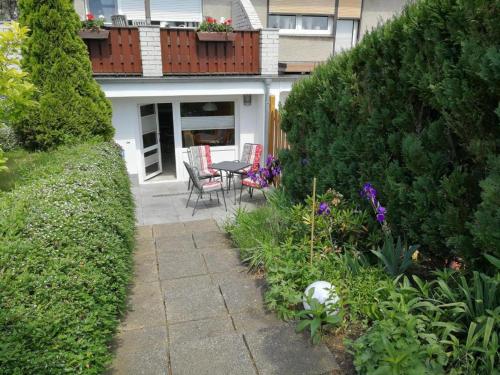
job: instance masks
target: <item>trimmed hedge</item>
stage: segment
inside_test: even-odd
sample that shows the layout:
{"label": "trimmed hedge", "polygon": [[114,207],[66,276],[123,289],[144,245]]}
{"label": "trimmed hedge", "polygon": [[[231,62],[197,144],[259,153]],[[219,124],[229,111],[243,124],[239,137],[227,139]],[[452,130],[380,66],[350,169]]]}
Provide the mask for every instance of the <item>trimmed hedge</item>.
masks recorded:
{"label": "trimmed hedge", "polygon": [[21,170],[16,188],[9,192],[0,193],[0,304],[0,374],[50,374],[71,373],[100,374],[110,358],[109,342],[117,325],[119,316],[125,307],[126,288],[131,274],[131,257],[134,240],[134,212],[128,177],[117,146],[110,143],[98,143],[69,147],[41,155],[29,169]]}
{"label": "trimmed hedge", "polygon": [[408,7],[401,16],[367,35],[353,50],[337,56],[315,70],[311,76],[296,83],[283,109],[282,126],[292,147],[281,155],[284,169],[283,184],[293,198],[300,200],[310,193],[313,176],[317,176],[320,193],[332,186],[351,199],[358,199],[361,186],[370,181],[377,187],[382,204],[388,208],[388,219],[395,235],[403,235],[412,243],[421,243],[421,251],[441,262],[457,254],[471,261],[480,259],[483,252],[496,253],[499,257],[500,241],[498,230],[491,232],[500,222],[498,173],[500,137],[499,117],[500,113],[500,3],[495,0],[422,0]]}

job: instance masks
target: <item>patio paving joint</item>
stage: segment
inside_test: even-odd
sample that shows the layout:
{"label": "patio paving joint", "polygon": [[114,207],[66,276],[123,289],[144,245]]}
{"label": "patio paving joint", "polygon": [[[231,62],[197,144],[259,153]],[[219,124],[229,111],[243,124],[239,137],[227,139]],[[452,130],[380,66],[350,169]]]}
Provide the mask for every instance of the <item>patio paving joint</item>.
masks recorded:
{"label": "patio paving joint", "polygon": [[242,334],[243,341],[248,352],[253,365],[256,373],[258,375],[260,375],[258,370],[257,365],[255,361],[255,359],[251,351],[245,336],[245,334]]}

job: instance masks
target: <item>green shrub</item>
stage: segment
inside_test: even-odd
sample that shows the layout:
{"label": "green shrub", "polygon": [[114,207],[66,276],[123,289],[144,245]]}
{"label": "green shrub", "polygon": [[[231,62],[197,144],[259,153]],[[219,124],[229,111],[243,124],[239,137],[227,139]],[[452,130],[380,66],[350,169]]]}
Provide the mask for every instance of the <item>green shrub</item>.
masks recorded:
{"label": "green shrub", "polygon": [[[498,230],[491,232],[498,220],[498,194],[494,194],[497,169],[494,163],[487,160],[497,155],[500,142],[499,108],[500,88],[500,48],[500,9],[497,1],[423,0],[412,5],[398,18],[364,37],[357,47],[336,57],[316,69],[311,76],[296,83],[282,111],[282,124],[292,148],[281,155],[284,173],[282,180],[287,192],[296,200],[302,200],[309,194],[312,178],[316,175],[320,194],[333,186],[350,200],[359,201],[359,191],[365,182],[372,182],[379,189],[380,197],[387,209],[394,235],[421,245],[420,252],[440,261],[459,255],[471,261],[482,259],[481,252],[499,253]],[[483,180],[483,196],[479,186]]]}
{"label": "green shrub", "polygon": [[134,216],[128,176],[117,148],[110,143],[82,145],[39,154],[35,162],[19,169],[20,176],[14,189],[0,194],[0,304],[0,374],[52,374],[73,373],[101,374],[109,359],[109,343],[118,322],[119,315],[124,309],[124,302],[131,269],[131,253],[133,246]]}
{"label": "green shrub", "polygon": [[18,139],[13,129],[9,126],[0,124],[0,149],[4,150],[5,151],[10,151],[18,147],[19,146]]}
{"label": "green shrub", "polygon": [[92,71],[86,46],[78,35],[81,23],[70,0],[39,1],[35,0],[20,0],[19,5],[21,23],[31,30],[23,52],[23,67],[30,75],[32,81],[39,90],[35,97],[39,103],[39,107],[29,111],[17,125],[17,129],[21,136],[21,140],[29,147],[47,149],[64,143],[75,143],[94,138],[109,140],[113,137],[113,128],[111,124],[111,106],[92,76]]}

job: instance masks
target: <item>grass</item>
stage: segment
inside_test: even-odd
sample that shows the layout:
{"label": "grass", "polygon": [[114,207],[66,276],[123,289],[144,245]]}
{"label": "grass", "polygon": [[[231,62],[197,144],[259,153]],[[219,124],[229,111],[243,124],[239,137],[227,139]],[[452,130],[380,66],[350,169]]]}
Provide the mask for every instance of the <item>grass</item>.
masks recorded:
{"label": "grass", "polygon": [[44,153],[32,153],[20,148],[15,150],[3,153],[8,160],[6,165],[8,169],[7,171],[0,172],[0,191],[11,191],[20,180],[26,175],[30,168],[37,165],[37,161],[42,157]]}

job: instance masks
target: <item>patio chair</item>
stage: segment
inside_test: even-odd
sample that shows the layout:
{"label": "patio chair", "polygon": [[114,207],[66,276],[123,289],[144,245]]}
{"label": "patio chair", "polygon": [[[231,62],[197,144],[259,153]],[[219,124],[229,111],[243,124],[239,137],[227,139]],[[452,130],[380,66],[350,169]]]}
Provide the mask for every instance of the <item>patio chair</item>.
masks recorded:
{"label": "patio chair", "polygon": [[186,168],[192,182],[192,186],[186,206],[187,209],[193,190],[197,189],[198,195],[193,211],[192,216],[194,216],[197,205],[200,198],[205,193],[210,193],[215,192],[217,197],[218,202],[220,205],[220,200],[218,195],[218,191],[221,191],[224,202],[225,209],[227,212],[227,207],[225,199],[224,190],[222,180],[222,178],[215,180],[209,180],[201,181],[198,176],[198,172],[195,167],[192,166],[186,162],[183,162]]}
{"label": "patio chair", "polygon": [[241,185],[239,203],[241,206],[242,197],[242,193],[244,189],[244,187],[247,187],[249,192],[250,197],[253,198],[254,189],[261,190],[265,199],[267,200],[266,194],[265,193],[263,189],[258,182],[251,180],[251,178],[247,177],[243,177],[241,181]]}
{"label": "patio chair", "polygon": [[[198,177],[200,180],[207,179],[211,179],[215,177],[220,177],[220,173],[218,171],[211,168],[212,164],[210,146],[206,145],[202,145],[200,146],[195,146],[189,147],[188,152],[189,164],[195,167],[198,172]],[[191,178],[188,182],[188,190],[190,187],[190,183],[192,182]]]}
{"label": "patio chair", "polygon": [[128,23],[127,18],[125,15],[113,15],[111,16],[112,26],[123,27],[128,27]]}
{"label": "patio chair", "polygon": [[252,165],[243,170],[248,173],[251,169],[254,173],[258,170],[260,162],[261,155],[263,150],[263,146],[261,144],[257,144],[245,143],[243,147],[242,156],[240,161],[248,163]]}
{"label": "patio chair", "polygon": [[[235,160],[238,161],[245,162],[251,165],[243,169],[241,175],[242,181],[245,175],[247,175],[249,171],[257,172],[259,168],[261,156],[264,147],[260,144],[244,143],[243,148],[241,160]],[[232,179],[234,183],[234,175],[230,174],[228,177],[228,183],[230,188],[231,181]]]}

